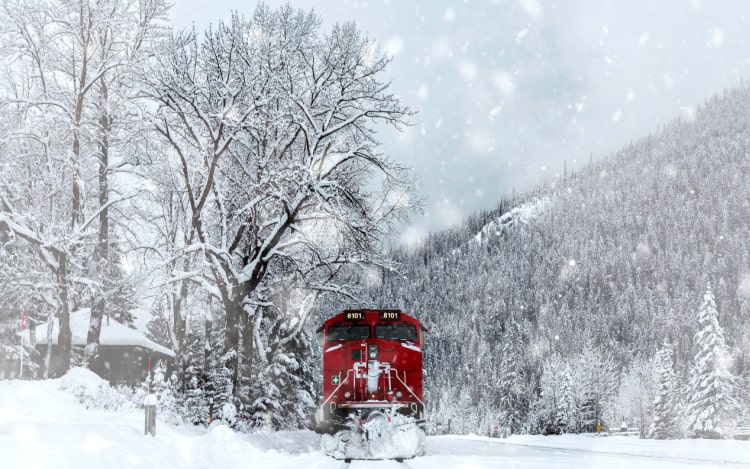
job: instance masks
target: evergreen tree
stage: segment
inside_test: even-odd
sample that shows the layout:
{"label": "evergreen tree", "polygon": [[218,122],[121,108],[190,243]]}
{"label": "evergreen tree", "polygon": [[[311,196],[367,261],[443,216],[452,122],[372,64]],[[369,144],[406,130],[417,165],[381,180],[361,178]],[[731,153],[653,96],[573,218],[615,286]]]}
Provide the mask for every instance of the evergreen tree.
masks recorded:
{"label": "evergreen tree", "polygon": [[682,437],[682,432],[679,423],[679,401],[676,376],[673,367],[671,345],[666,341],[656,355],[654,364],[657,377],[657,383],[658,389],[654,401],[653,418],[649,433],[649,438],[660,439],[670,439]]}
{"label": "evergreen tree", "polygon": [[184,420],[195,425],[207,425],[210,418],[208,397],[206,396],[205,387],[206,382],[205,377],[194,368],[190,366],[189,371],[191,376],[186,383],[186,388],[184,394],[184,400],[181,401],[182,406],[181,413]]}
{"label": "evergreen tree", "polygon": [[157,413],[160,419],[175,424],[183,422],[178,408],[175,392],[176,383],[166,376],[167,371],[164,363],[162,362],[154,369],[153,378],[149,375],[146,381],[146,387],[150,384],[150,392],[157,397]]}
{"label": "evergreen tree", "polygon": [[570,366],[566,362],[562,377],[562,388],[560,398],[558,402],[557,411],[558,427],[562,433],[578,433],[578,410],[574,393],[572,386],[572,380]]}
{"label": "evergreen tree", "polygon": [[229,411],[229,415],[225,415],[225,409],[230,409],[227,405],[234,406],[232,395],[231,371],[223,365],[227,362],[225,356],[220,356],[211,360],[211,366],[207,378],[205,389],[207,401],[209,407],[210,421],[218,418],[226,422],[231,425],[237,422],[235,418],[236,411]]}
{"label": "evergreen tree", "polygon": [[270,356],[268,362],[263,365],[253,381],[245,379],[241,396],[250,395],[250,401],[243,404],[250,420],[252,426],[264,429],[275,429],[292,430],[309,425],[310,409],[315,408],[314,387],[316,377],[304,351],[311,349],[313,338],[305,332]]}
{"label": "evergreen tree", "polygon": [[520,433],[528,408],[528,388],[523,368],[523,358],[524,346],[519,325],[514,322],[511,326],[510,332],[502,345],[499,363],[499,375],[494,387],[494,392],[500,411],[500,423],[505,427],[509,427],[512,433]]}
{"label": "evergreen tree", "polygon": [[576,361],[577,373],[577,379],[582,387],[583,393],[580,403],[581,419],[579,423],[585,431],[592,432],[596,430],[598,424],[607,425],[603,420],[604,411],[612,402],[618,383],[618,366],[609,351],[588,346],[578,356]]}
{"label": "evergreen tree", "polygon": [[539,387],[539,393],[531,405],[527,424],[527,428],[530,433],[555,434],[560,433],[561,429],[558,426],[558,410],[561,393],[560,387],[562,380],[562,376],[564,364],[562,358],[559,354],[549,355],[543,364]]}
{"label": "evergreen tree", "polygon": [[698,313],[700,329],[693,337],[697,348],[691,372],[687,412],[688,422],[688,431],[693,437],[712,438],[726,437],[733,425],[734,417],[737,406],[734,397],[735,381],[730,369],[730,357],[724,339],[723,331],[718,322],[718,312],[712,291],[709,285]]}

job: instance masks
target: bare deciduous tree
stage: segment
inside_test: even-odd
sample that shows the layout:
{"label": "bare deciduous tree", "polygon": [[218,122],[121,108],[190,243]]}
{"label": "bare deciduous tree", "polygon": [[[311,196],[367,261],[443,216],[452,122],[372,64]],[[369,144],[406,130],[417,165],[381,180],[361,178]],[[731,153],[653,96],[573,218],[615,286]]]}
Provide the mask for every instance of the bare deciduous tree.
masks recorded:
{"label": "bare deciduous tree", "polygon": [[261,4],[249,21],[234,15],[229,23],[220,23],[200,40],[193,34],[175,34],[160,56],[161,62],[148,74],[146,97],[160,104],[151,116],[155,127],[169,148],[165,162],[179,180],[187,205],[192,235],[183,237],[179,251],[203,262],[181,271],[179,281],[191,270],[195,282],[209,282],[210,292],[222,302],[226,315],[224,350],[237,393],[239,355],[242,341],[250,359],[269,360],[268,354],[294,339],[304,327],[316,298],[322,293],[347,291],[337,278],[342,266],[386,262],[378,255],[381,241],[389,236],[394,222],[414,211],[412,179],[407,171],[378,152],[375,125],[386,124],[401,127],[410,113],[379,78],[389,61],[353,24],[336,25],[329,34],[322,34],[319,17],[287,6],[273,10]]}
{"label": "bare deciduous tree", "polygon": [[[4,0],[0,6],[4,17],[2,40],[7,57],[2,98],[14,117],[14,127],[7,130],[4,149],[10,164],[4,169],[0,186],[0,228],[5,233],[23,240],[36,252],[56,278],[54,303],[59,312],[60,330],[58,339],[60,372],[69,368],[71,335],[69,321],[70,310],[84,297],[93,298],[87,353],[95,356],[104,305],[110,295],[106,277],[116,271],[109,259],[112,225],[111,208],[129,196],[122,194],[112,197],[114,173],[126,158],[113,154],[122,149],[117,140],[127,141],[128,126],[113,114],[113,108],[122,98],[122,79],[140,58],[140,51],[148,41],[166,8],[163,0],[129,1],[101,0],[24,1]],[[24,175],[30,176],[27,181],[20,180]]]}

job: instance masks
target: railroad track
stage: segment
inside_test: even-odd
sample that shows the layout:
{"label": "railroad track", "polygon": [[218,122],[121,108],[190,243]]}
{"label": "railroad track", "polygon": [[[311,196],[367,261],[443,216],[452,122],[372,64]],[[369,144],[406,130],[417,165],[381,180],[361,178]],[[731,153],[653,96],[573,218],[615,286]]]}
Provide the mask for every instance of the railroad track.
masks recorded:
{"label": "railroad track", "polygon": [[[398,463],[401,468],[408,469],[412,469],[412,466],[409,465],[408,461],[388,460],[389,461],[393,461],[394,463]],[[339,469],[349,469],[350,465],[355,461],[345,462],[347,461],[342,461],[342,463],[339,467]]]}

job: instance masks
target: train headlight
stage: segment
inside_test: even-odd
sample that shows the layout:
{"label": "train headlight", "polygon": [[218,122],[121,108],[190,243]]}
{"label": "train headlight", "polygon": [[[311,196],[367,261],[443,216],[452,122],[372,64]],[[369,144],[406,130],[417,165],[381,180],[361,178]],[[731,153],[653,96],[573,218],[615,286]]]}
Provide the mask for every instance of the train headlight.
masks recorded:
{"label": "train headlight", "polygon": [[373,361],[378,359],[378,345],[376,344],[369,344],[368,347],[368,359],[369,361]]}
{"label": "train headlight", "polygon": [[403,397],[403,393],[401,391],[397,391],[396,393],[396,397],[399,399],[401,399]]}
{"label": "train headlight", "polygon": [[351,396],[351,392],[347,391],[344,393],[344,397],[347,399],[349,399]]}

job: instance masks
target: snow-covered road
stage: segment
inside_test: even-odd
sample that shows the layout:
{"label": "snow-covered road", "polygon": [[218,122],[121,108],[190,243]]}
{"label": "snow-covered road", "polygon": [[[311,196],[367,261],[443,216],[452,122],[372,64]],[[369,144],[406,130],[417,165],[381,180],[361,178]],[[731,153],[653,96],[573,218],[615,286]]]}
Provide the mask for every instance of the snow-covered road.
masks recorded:
{"label": "snow-covered road", "polygon": [[569,468],[655,468],[664,469],[679,468],[750,467],[750,441],[698,440],[656,441],[621,437],[561,436],[557,437],[515,436],[503,440],[476,436],[432,436],[427,438],[427,455],[399,463],[395,461],[353,461],[350,465],[324,455],[320,449],[320,437],[309,431],[243,434],[233,432],[224,425],[216,424],[207,429],[190,426],[174,426],[158,420],[156,437],[144,436],[143,411],[119,412],[87,409],[70,393],[71,386],[86,386],[96,391],[102,380],[85,370],[58,380],[40,381],[0,381],[0,469],[29,468],[79,469],[86,468],[130,468],[285,469],[396,469]]}
{"label": "snow-covered road", "polygon": [[[499,440],[440,437],[428,439],[428,452],[440,465],[429,465],[424,467],[475,467],[500,468],[515,467],[548,469],[552,467],[571,468],[587,467],[608,469],[642,467],[674,468],[695,467],[746,467],[750,460],[746,458],[740,463],[741,458],[735,458],[733,464],[728,460],[722,461],[719,454],[714,454],[707,448],[708,452],[690,457],[689,453],[669,448],[669,444],[678,442],[663,442],[666,446],[656,446],[630,445],[634,442],[649,443],[651,441],[636,440],[625,438],[605,439],[607,438],[573,437],[516,437],[507,441]],[[423,467],[415,464],[415,468]],[[750,444],[746,449],[750,450]]]}

